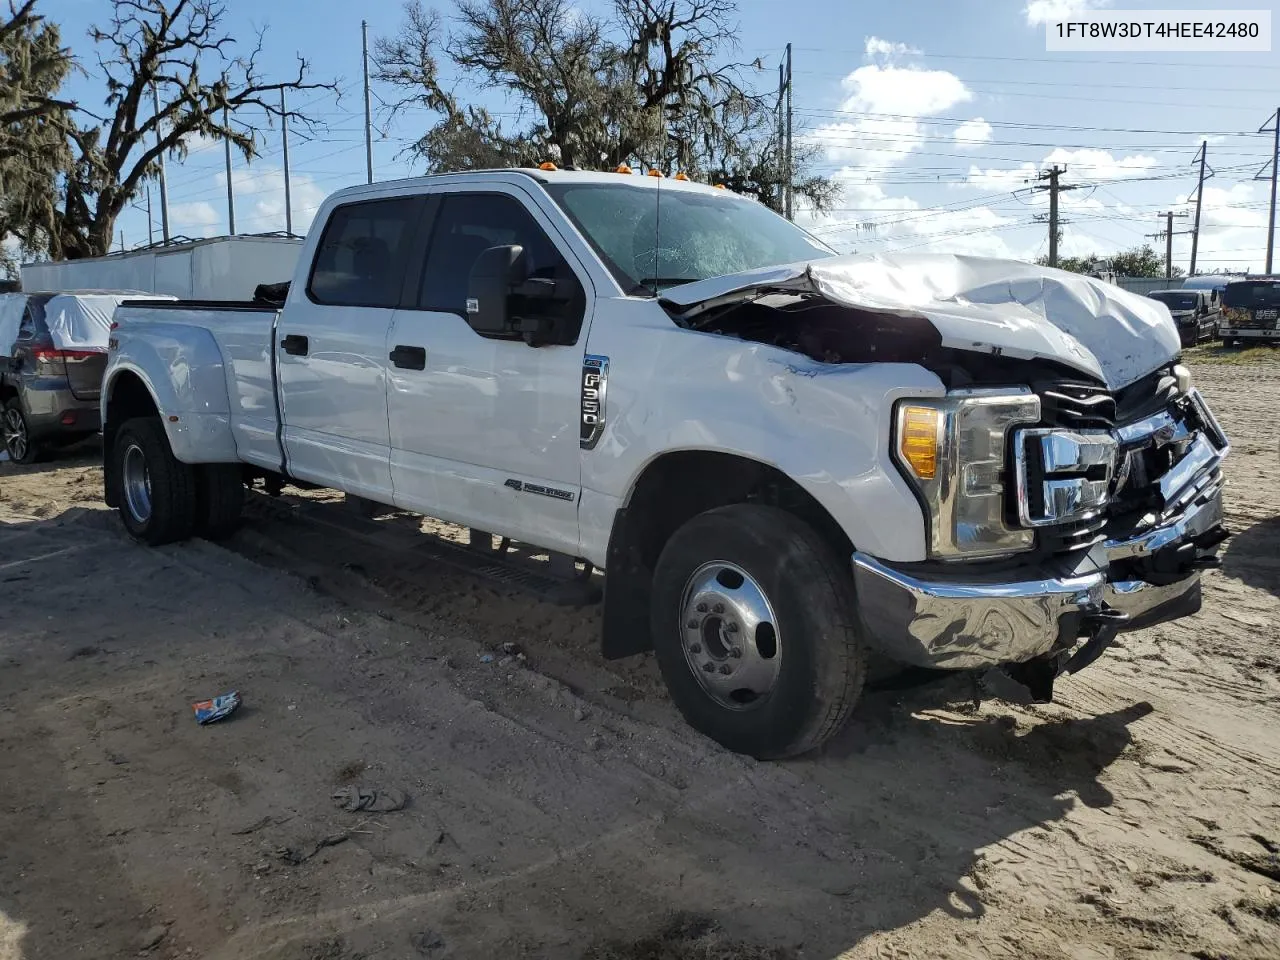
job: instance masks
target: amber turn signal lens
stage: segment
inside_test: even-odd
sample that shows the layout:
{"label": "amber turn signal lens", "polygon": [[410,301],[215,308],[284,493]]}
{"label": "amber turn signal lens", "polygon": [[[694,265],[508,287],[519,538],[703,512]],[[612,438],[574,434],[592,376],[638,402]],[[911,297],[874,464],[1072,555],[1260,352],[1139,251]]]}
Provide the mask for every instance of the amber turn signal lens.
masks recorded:
{"label": "amber turn signal lens", "polygon": [[908,406],[901,409],[899,447],[903,459],[919,479],[932,480],[937,476],[941,413],[937,410],[925,407]]}

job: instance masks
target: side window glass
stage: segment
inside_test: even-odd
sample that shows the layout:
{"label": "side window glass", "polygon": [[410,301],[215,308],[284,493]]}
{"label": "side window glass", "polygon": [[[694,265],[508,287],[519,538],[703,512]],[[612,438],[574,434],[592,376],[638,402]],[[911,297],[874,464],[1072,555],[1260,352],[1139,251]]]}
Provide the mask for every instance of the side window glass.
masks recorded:
{"label": "side window glass", "polygon": [[376,307],[394,307],[398,304],[401,278],[399,269],[400,253],[407,245],[416,206],[412,198],[405,197],[350,204],[335,209],[326,225],[315,258],[308,290],[313,300],[322,304]]}
{"label": "side window glass", "polygon": [[500,194],[446,194],[436,221],[418,295],[418,308],[427,310],[456,313],[465,317],[465,303],[471,268],[481,253],[490,247],[515,244],[523,247],[528,277],[554,279],[562,284],[567,308],[577,310],[577,319],[580,324],[585,298],[578,280],[554,244],[525,208],[514,198]]}
{"label": "side window glass", "polygon": [[29,301],[24,311],[18,332],[18,338],[22,340],[28,340],[36,338],[40,331],[40,324],[44,317],[44,308],[42,303]]}

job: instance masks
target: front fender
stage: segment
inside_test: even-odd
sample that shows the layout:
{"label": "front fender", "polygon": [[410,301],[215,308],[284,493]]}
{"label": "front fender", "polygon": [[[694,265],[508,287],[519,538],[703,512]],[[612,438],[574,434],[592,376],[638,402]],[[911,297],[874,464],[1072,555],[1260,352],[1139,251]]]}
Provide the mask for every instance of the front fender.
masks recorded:
{"label": "front fender", "polygon": [[175,458],[186,463],[238,462],[238,456],[230,422],[230,405],[222,353],[210,330],[177,323],[155,322],[129,327],[123,325],[113,332],[116,345],[112,351],[104,377],[101,399],[103,422],[107,423],[112,411],[112,401],[124,377],[136,377],[148,391],[160,417]]}
{"label": "front fender", "polygon": [[946,391],[936,375],[913,363],[825,364],[780,348],[679,329],[667,319],[642,315],[629,324],[615,324],[601,337],[593,326],[591,352],[610,356],[605,433],[583,461],[583,493],[580,520],[584,543],[596,554],[607,538],[615,509],[625,504],[638,479],[653,459],[674,451],[695,450],[731,454],[775,467],[805,489],[839,524],[857,547],[872,555],[906,563],[927,557],[924,519],[918,501],[891,461],[892,410],[897,398],[940,396]]}

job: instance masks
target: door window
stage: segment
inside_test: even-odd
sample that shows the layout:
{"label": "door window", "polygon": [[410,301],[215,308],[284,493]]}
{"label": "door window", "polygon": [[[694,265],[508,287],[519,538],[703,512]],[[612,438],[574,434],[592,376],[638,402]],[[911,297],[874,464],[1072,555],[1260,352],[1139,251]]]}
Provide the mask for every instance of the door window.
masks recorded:
{"label": "door window", "polygon": [[399,304],[403,267],[403,252],[407,249],[413,224],[421,203],[415,197],[400,197],[345,205],[335,208],[326,225],[316,255],[308,290],[312,300],[320,304],[390,308]]}
{"label": "door window", "polygon": [[530,278],[555,279],[559,285],[559,295],[544,307],[547,314],[573,321],[574,336],[580,327],[585,307],[585,295],[580,282],[559,250],[522,204],[508,195],[492,193],[452,193],[444,195],[436,221],[418,295],[418,309],[454,313],[466,318],[465,306],[471,269],[479,255],[493,246],[518,245],[523,248],[526,274]]}

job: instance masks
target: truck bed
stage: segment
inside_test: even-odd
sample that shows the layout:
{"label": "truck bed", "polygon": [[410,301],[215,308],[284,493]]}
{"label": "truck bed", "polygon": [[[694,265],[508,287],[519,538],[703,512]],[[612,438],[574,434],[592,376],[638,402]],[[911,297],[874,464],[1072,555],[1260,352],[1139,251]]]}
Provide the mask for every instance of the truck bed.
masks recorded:
{"label": "truck bed", "polygon": [[[279,431],[281,419],[274,373],[277,307],[260,301],[175,301],[126,301],[117,308],[112,336],[118,355],[116,364],[135,360],[146,369],[154,369],[154,360],[145,360],[144,354],[160,354],[159,360],[167,365],[176,396],[190,393],[189,413],[226,414],[240,459],[268,470],[280,470],[283,462]],[[225,409],[216,411],[207,404],[220,403]]]}

